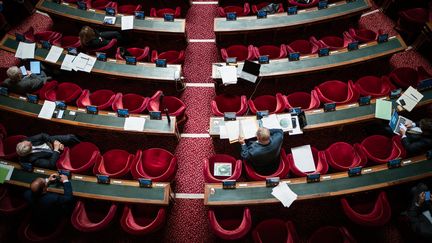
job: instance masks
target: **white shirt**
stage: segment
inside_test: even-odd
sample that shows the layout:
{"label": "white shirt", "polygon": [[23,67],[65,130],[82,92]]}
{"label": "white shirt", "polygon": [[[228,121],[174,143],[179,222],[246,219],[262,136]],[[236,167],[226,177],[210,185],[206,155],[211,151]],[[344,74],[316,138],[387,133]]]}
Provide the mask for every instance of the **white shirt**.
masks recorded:
{"label": "white shirt", "polygon": [[32,146],[32,149],[31,153],[41,152],[39,151],[43,150],[48,150],[53,151],[50,146],[46,143],[36,146]]}

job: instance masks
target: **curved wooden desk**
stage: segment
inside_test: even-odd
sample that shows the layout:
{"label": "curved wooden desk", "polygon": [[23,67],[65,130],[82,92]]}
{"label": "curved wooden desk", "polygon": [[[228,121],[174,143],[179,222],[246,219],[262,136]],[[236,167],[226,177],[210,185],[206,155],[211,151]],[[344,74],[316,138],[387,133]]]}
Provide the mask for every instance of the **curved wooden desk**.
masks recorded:
{"label": "curved wooden desk", "polygon": [[[355,177],[348,177],[347,172],[334,173],[334,174],[321,175],[321,181],[316,183],[307,183],[305,178],[284,179],[292,190],[298,195],[297,201],[300,200],[314,199],[337,196],[359,192],[383,188],[400,184],[432,176],[432,160],[427,160],[425,156],[420,156],[409,159],[403,160],[401,168],[392,169],[388,169],[386,164],[363,168],[362,172],[363,175]],[[222,189],[222,184],[205,184],[205,193],[204,204],[210,206],[243,205],[250,205],[274,203],[280,203],[272,194],[271,196],[272,188],[265,186],[265,182],[237,182],[237,189]]]}
{"label": "curved wooden desk", "polygon": [[[259,76],[265,78],[274,78],[284,76],[297,75],[304,74],[316,71],[322,71],[332,69],[339,68],[362,63],[385,57],[390,56],[405,49],[407,47],[402,38],[398,35],[389,38],[388,42],[379,44],[375,41],[360,45],[358,50],[350,51],[343,49],[331,52],[329,56],[318,57],[318,55],[301,56],[299,61],[289,61],[288,58],[271,60],[269,64],[262,64],[261,67]],[[217,65],[225,65],[225,63],[220,63],[212,66],[212,79],[221,79],[221,77]],[[238,69],[243,69],[243,62],[238,62]]]}
{"label": "curved wooden desk", "polygon": [[[72,185],[74,196],[78,197],[112,201],[126,203],[136,203],[162,205],[167,206],[169,203],[171,188],[169,183],[163,182],[159,182],[153,183],[153,188],[140,188],[137,181],[115,179],[111,179],[111,184],[98,184],[96,177],[85,175],[77,175],[73,174],[70,180]],[[34,172],[29,172],[22,170],[20,165],[17,163],[2,160],[0,164],[10,165],[15,167],[10,180],[4,183],[25,187],[29,187],[31,182],[37,177],[41,177],[45,178],[52,174],[58,172],[40,168],[34,168]],[[63,188],[52,185],[48,188],[48,191],[63,194]]]}

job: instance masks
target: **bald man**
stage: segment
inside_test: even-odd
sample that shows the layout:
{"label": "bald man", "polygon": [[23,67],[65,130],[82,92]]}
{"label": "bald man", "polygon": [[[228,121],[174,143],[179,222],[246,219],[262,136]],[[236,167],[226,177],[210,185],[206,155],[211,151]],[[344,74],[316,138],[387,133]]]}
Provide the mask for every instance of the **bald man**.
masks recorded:
{"label": "bald man", "polygon": [[256,172],[262,175],[269,175],[275,172],[279,166],[280,160],[280,152],[283,140],[283,129],[269,129],[260,127],[257,132],[257,140],[245,142],[244,138],[239,138],[239,142],[241,145],[241,157],[249,163],[253,167]]}

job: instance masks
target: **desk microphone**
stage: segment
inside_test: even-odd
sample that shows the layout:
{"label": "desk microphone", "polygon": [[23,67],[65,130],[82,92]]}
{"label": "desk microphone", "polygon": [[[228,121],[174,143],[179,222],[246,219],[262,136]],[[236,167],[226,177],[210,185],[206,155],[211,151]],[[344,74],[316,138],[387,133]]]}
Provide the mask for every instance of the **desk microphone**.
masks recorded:
{"label": "desk microphone", "polygon": [[164,111],[166,115],[169,126],[171,122],[171,121],[168,110],[168,108],[165,108]]}

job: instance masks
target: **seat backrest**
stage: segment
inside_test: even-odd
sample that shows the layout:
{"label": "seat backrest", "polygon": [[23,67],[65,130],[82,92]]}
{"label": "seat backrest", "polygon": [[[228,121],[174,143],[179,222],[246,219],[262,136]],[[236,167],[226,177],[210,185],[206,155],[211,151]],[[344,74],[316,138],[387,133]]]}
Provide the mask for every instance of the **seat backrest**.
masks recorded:
{"label": "seat backrest", "polygon": [[288,231],[284,221],[277,219],[270,219],[268,220],[262,221],[262,222],[258,224],[254,230],[254,239],[258,239],[259,240],[255,242],[269,243],[274,242],[287,242],[288,235]]}
{"label": "seat backrest", "polygon": [[128,162],[128,161],[130,154],[126,151],[118,149],[115,149],[107,151],[103,155],[104,166],[105,170],[109,173],[115,173],[124,169]]}
{"label": "seat backrest", "polygon": [[227,48],[226,49],[229,58],[230,57],[236,57],[237,59],[237,61],[243,61],[247,59],[248,57],[248,47],[241,45],[233,45]]}
{"label": "seat backrest", "polygon": [[92,157],[94,152],[99,150],[97,146],[92,143],[88,142],[80,142],[80,143],[74,146],[70,149],[70,159],[73,167],[75,168],[79,168],[83,166],[89,162]]}
{"label": "seat backrest", "polygon": [[338,142],[333,144],[326,150],[326,154],[330,155],[331,160],[336,163],[343,166],[350,166],[354,159],[356,153],[354,149],[350,144],[342,142]]}
{"label": "seat backrest", "polygon": [[240,96],[223,95],[219,95],[214,98],[215,102],[216,100],[217,108],[218,108],[220,112],[237,112],[240,108],[241,104],[241,100]]}
{"label": "seat backrest", "polygon": [[392,139],[381,135],[373,135],[364,139],[361,144],[366,150],[367,153],[371,154],[375,157],[382,159],[388,158],[391,154],[392,153],[393,145]]}
{"label": "seat backrest", "polygon": [[98,106],[106,104],[108,101],[112,99],[112,98],[115,94],[114,92],[110,90],[105,89],[103,90],[98,90],[90,94],[89,98],[90,98],[92,106],[93,105]]}
{"label": "seat backrest", "polygon": [[263,110],[269,110],[269,112],[273,112],[276,109],[277,103],[276,97],[271,95],[263,95],[254,99],[253,102],[258,111]]}
{"label": "seat backrest", "polygon": [[291,107],[300,107],[303,109],[308,109],[311,103],[311,97],[310,93],[302,92],[294,92],[296,93],[292,93],[286,96],[288,102],[288,106]]}
{"label": "seat backrest", "polygon": [[335,102],[342,102],[346,100],[348,96],[348,86],[345,82],[334,80],[330,80],[332,81],[327,81],[319,85],[318,88],[321,94],[326,98]]}

